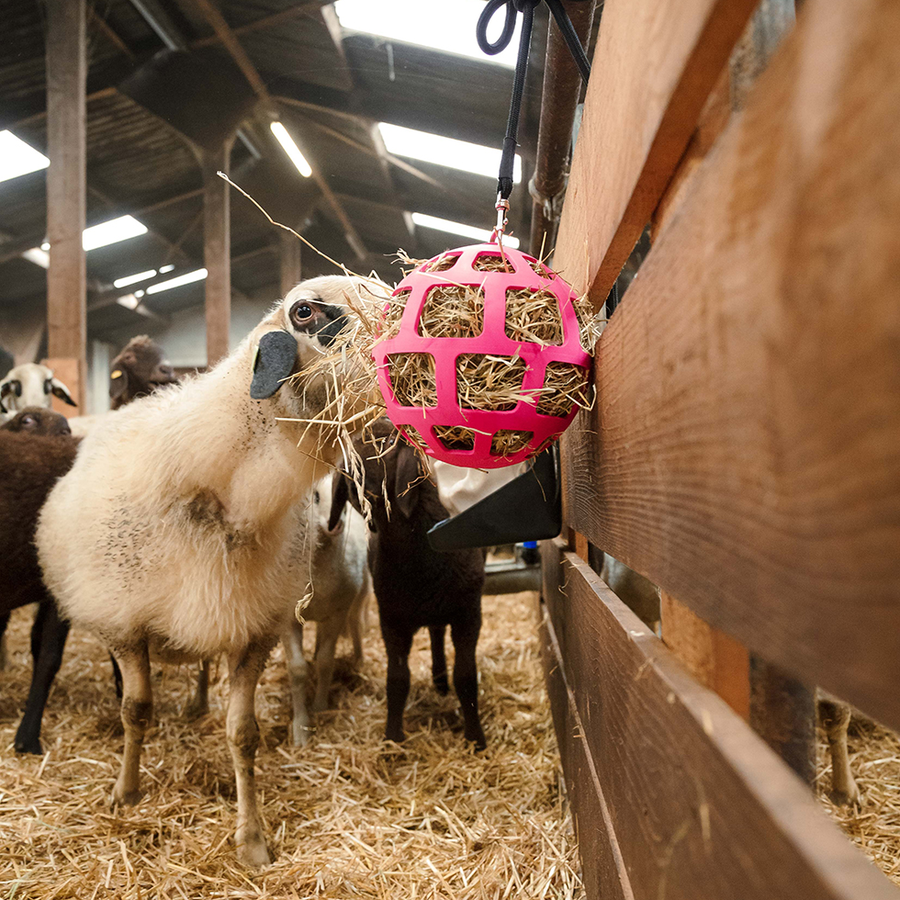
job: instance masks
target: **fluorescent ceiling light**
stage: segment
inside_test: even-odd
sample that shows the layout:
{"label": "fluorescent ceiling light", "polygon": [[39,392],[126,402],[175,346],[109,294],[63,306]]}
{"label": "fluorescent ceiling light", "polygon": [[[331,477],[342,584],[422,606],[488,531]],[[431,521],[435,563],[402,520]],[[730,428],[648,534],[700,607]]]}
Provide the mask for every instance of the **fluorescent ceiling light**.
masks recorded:
{"label": "fluorescent ceiling light", "polygon": [[28,250],[22,253],[22,257],[39,266],[45,269],[49,269],[50,260],[49,255],[45,250],[36,247]]}
{"label": "fluorescent ceiling light", "polygon": [[139,304],[139,300],[136,295],[133,293],[116,298],[116,303],[124,307],[132,310],[136,309]]}
{"label": "fluorescent ceiling light", "polygon": [[208,273],[206,268],[202,268],[181,275],[171,279],[151,285],[146,288],[146,294],[150,295],[154,294],[205,279]]}
{"label": "fluorescent ceiling light", "polygon": [[45,241],[40,245],[40,249],[44,251],[49,251],[50,247],[50,243]]}
{"label": "fluorescent ceiling light", "polygon": [[[487,242],[490,238],[492,232],[441,218],[414,212],[412,216],[413,222],[418,226],[455,234],[482,242]],[[512,236],[504,236],[503,241],[504,245],[514,249],[519,248],[519,240]]]}
{"label": "fluorescent ceiling light", "polygon": [[2,130],[0,134],[0,182],[4,181],[37,171],[48,167],[50,163],[47,157],[7,130]]}
{"label": "fluorescent ceiling light", "polygon": [[312,169],[296,144],[280,121],[270,123],[271,130],[295,166],[303,177],[309,177],[312,173]]}
{"label": "fluorescent ceiling light", "polygon": [[[437,164],[493,178],[497,178],[501,157],[501,150],[387,123],[379,123],[379,129],[388,152],[395,155]],[[521,156],[515,155],[513,180],[518,183],[521,179]]]}
{"label": "fluorescent ceiling light", "polygon": [[[484,6],[483,0],[458,0],[440,5],[440,12],[436,13],[435,4],[418,0],[382,0],[376,3],[371,0],[338,0],[334,7],[343,28],[350,31],[363,32],[386,38],[510,67],[515,66],[520,31],[518,23],[509,46],[499,54],[492,56],[482,53],[476,38],[476,24]],[[506,18],[501,10],[492,20],[488,38],[494,42],[499,36]]]}
{"label": "fluorescent ceiling light", "polygon": [[147,280],[157,275],[157,269],[152,269],[119,278],[114,280],[113,284],[115,288],[120,288]]}
{"label": "fluorescent ceiling light", "polygon": [[86,228],[83,233],[83,250],[88,251],[129,239],[147,233],[148,229],[131,215],[126,215]]}
{"label": "fluorescent ceiling light", "polygon": [[158,269],[159,274],[165,274],[169,272],[174,270],[175,267],[174,264],[168,264],[163,266]]}

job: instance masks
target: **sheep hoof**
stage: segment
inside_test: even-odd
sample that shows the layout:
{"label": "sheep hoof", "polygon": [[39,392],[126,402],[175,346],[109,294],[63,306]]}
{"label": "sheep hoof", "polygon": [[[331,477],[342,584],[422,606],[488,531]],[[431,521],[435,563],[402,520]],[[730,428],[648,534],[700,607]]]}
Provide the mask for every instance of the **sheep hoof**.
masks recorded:
{"label": "sheep hoof", "polygon": [[134,806],[141,800],[143,793],[140,789],[136,789],[125,791],[118,782],[114,787],[111,804],[114,809],[119,806]]}
{"label": "sheep hoof", "polygon": [[305,747],[309,741],[311,730],[309,727],[300,723],[292,723],[291,732],[291,742],[294,747]]}
{"label": "sheep hoof", "polygon": [[24,753],[38,755],[43,755],[42,745],[39,739],[26,736],[19,737],[17,734],[14,744],[14,748],[17,753]]}
{"label": "sheep hoof", "polygon": [[433,679],[433,683],[435,688],[440,695],[445,696],[449,693],[449,683],[446,675],[442,676],[438,676]]}
{"label": "sheep hoof", "polygon": [[863,798],[855,783],[847,790],[832,790],[829,795],[830,798],[835,805],[843,807],[853,807],[857,809],[861,809],[863,805]]}
{"label": "sheep hoof", "polygon": [[184,711],[184,718],[188,721],[196,721],[209,713],[209,707],[208,702],[202,702],[194,698],[189,702]]}
{"label": "sheep hoof", "polygon": [[272,861],[267,848],[265,842],[260,836],[254,839],[242,841],[238,838],[237,852],[237,856],[240,863],[250,868],[259,868],[269,865]]}
{"label": "sheep hoof", "polygon": [[479,725],[478,727],[470,730],[466,728],[465,739],[469,742],[474,743],[476,752],[485,751],[487,746],[486,738],[483,731]]}

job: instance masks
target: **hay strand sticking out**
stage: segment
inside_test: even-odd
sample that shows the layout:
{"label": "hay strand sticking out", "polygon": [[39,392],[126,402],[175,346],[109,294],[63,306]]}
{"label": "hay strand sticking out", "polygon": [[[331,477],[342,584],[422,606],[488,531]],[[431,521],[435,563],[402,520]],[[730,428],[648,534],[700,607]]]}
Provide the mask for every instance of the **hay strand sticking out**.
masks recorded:
{"label": "hay strand sticking out", "polygon": [[433,430],[435,435],[442,444],[449,450],[459,450],[464,451],[474,449],[475,437],[475,431],[461,426],[435,426]]}
{"label": "hay strand sticking out", "polygon": [[429,264],[424,267],[423,271],[429,273],[437,273],[445,271],[453,267],[458,259],[460,254],[451,254],[447,253],[440,256],[435,259]]}
{"label": "hay strand sticking out", "polygon": [[402,406],[434,407],[437,403],[435,364],[433,356],[427,353],[401,353],[388,355],[388,375],[397,403]]}
{"label": "hay strand sticking out", "polygon": [[561,345],[564,339],[562,318],[560,312],[558,299],[551,291],[527,289],[511,289],[506,292],[506,304],[505,333],[510,339],[548,345]]}
{"label": "hay strand sticking out", "polygon": [[498,456],[510,456],[526,448],[535,435],[532,431],[505,430],[501,429],[494,433],[491,443],[491,454]]}
{"label": "hay strand sticking out", "polygon": [[484,326],[484,292],[479,286],[447,284],[434,286],[427,293],[418,324],[418,333],[424,337],[434,338],[445,337],[456,337],[461,338],[476,337],[482,333]]}
{"label": "hay strand sticking out", "polygon": [[484,354],[461,354],[457,360],[457,392],[460,406],[471,409],[505,411],[514,409],[521,400],[526,399],[522,392],[522,383],[526,368],[526,362],[518,357],[509,357]]}
{"label": "hay strand sticking out", "polygon": [[512,273],[513,269],[506,258],[502,255],[498,253],[483,253],[478,255],[472,265],[472,268],[477,271],[499,272]]}
{"label": "hay strand sticking out", "polygon": [[570,363],[552,362],[546,366],[544,384],[536,411],[543,414],[563,417],[570,413],[574,404],[583,408],[588,406],[588,370]]}
{"label": "hay strand sticking out", "polygon": [[396,336],[399,332],[401,320],[407,302],[412,291],[410,287],[392,294],[387,303],[387,310],[384,316],[384,322],[382,335],[383,339],[388,339]]}

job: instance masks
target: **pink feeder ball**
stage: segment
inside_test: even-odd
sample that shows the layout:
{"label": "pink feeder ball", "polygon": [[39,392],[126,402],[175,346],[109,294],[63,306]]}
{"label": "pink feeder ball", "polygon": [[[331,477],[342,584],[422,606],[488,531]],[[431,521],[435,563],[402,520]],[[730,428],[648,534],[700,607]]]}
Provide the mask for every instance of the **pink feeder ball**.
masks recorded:
{"label": "pink feeder ball", "polygon": [[[409,442],[420,447],[429,456],[460,467],[495,468],[518,464],[546,447],[564,431],[578,411],[575,404],[562,415],[547,415],[537,410],[544,394],[534,393],[544,387],[548,363],[564,363],[590,371],[590,356],[581,345],[579,323],[573,303],[577,295],[562,278],[525,253],[503,247],[502,253],[511,271],[480,271],[478,260],[502,254],[498,244],[485,243],[449,250],[411,271],[392,292],[394,297],[408,293],[397,333],[376,343],[373,351],[379,385],[390,419]],[[461,406],[457,392],[457,359],[464,354],[486,354],[494,357],[519,358],[526,364],[520,390],[534,402],[520,401],[512,408],[488,410]],[[420,332],[420,318],[434,287],[464,285],[483,292],[483,331],[475,337],[425,337]],[[507,293],[522,290],[548,292],[556,297],[562,325],[563,342],[543,344],[509,337],[506,325]],[[392,388],[389,357],[396,354],[430,354],[434,361],[436,405],[400,405]],[[441,430],[454,427],[468,428],[466,449],[460,449],[458,441],[440,439]],[[504,436],[514,433],[516,450],[504,449]],[[383,309],[386,317],[391,306],[390,302]]]}

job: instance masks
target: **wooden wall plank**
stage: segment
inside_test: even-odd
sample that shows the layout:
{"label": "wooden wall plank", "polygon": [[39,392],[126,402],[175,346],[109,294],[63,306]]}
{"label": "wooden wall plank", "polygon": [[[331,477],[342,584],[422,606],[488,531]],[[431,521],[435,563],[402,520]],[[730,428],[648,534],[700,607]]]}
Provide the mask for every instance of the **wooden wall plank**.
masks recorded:
{"label": "wooden wall plank", "polygon": [[542,542],[542,557],[545,582],[539,607],[541,650],[556,735],[582,862],[582,878],[586,896],[591,900],[630,900],[634,898],[613,829],[611,816],[592,761],[588,755],[584,732],[572,691],[567,681],[559,629],[565,625],[565,595],[560,591],[561,555],[564,546],[559,542]]}
{"label": "wooden wall plank", "polygon": [[798,23],[699,172],[681,206],[661,234],[599,343],[595,372],[599,400],[591,414],[582,414],[563,440],[566,467],[591,479],[565,479],[567,524],[686,603],[700,616],[809,683],[822,685],[888,724],[900,726],[900,539],[900,199],[900,45],[892,38],[900,27],[900,6],[887,0],[807,0]]}
{"label": "wooden wall plank", "polygon": [[[548,617],[553,625],[560,616],[565,620],[566,645],[562,673],[573,697],[578,719],[635,897],[674,900],[709,900],[739,896],[744,900],[847,898],[874,900],[896,900],[898,891],[829,820],[802,783],[719,697],[694,682],[670,652],[573,552],[563,552],[557,581],[562,587],[564,609]],[[556,705],[561,705],[561,690],[551,692]],[[574,787],[591,791],[590,782]]]}
{"label": "wooden wall plank", "polygon": [[589,290],[597,310],[606,296],[659,201],[693,133],[704,104],[756,4],[756,0],[607,0],[604,6],[582,124],[574,156],[569,188],[553,264],[580,293]]}
{"label": "wooden wall plank", "polygon": [[205,284],[205,304],[207,367],[211,367],[229,353],[229,344],[231,304],[230,185],[217,175],[218,170],[228,175],[232,139],[230,138],[216,151],[202,150],[202,168],[204,191],[203,223],[204,231],[204,260],[208,273]]}

